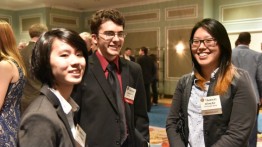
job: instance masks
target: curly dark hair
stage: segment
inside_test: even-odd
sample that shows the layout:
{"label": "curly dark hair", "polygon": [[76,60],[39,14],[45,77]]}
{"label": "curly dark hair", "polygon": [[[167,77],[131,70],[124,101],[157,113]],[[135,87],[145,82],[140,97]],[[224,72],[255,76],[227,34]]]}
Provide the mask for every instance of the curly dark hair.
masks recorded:
{"label": "curly dark hair", "polygon": [[125,19],[124,17],[118,10],[114,9],[101,9],[103,10],[99,10],[94,14],[93,15],[90,21],[91,25],[90,26],[92,35],[93,34],[98,34],[98,31],[102,23],[104,23],[106,21],[110,20],[114,22],[115,24],[125,27]]}

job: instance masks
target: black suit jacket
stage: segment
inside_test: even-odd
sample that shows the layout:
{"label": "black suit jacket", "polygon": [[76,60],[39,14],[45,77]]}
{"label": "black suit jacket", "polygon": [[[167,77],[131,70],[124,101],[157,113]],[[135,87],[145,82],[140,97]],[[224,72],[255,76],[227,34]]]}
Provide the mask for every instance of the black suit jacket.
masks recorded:
{"label": "black suit jacket", "polygon": [[131,56],[130,55],[130,60],[134,62],[135,62],[135,57]]}
{"label": "black suit jacket", "polygon": [[41,88],[41,95],[34,100],[24,113],[21,120],[19,131],[19,137],[18,146],[23,147],[75,147],[74,140],[67,118],[58,99],[53,92],[50,91],[46,85]]}
{"label": "black suit jacket", "polygon": [[[87,133],[86,144],[90,147],[119,147],[120,139],[120,132],[119,115],[115,98],[114,97],[110,86],[105,76],[104,72],[96,54],[93,54],[89,59],[88,70],[85,74],[83,84],[74,95],[76,102],[78,102],[80,106],[80,111],[79,115],[78,120],[83,129]],[[141,69],[137,63],[131,62],[119,57],[120,71],[121,69],[122,85],[123,93],[125,93],[127,85],[136,89],[134,104],[129,104],[125,102],[125,113],[127,122],[128,134],[129,132],[128,141],[128,147],[142,147],[147,146],[147,142],[149,142],[149,121],[146,109],[146,99]]]}
{"label": "black suit jacket", "polygon": [[32,49],[34,48],[35,44],[35,42],[30,41],[28,45],[23,49],[20,52],[26,68],[27,73],[25,86],[23,90],[23,96],[21,102],[21,109],[23,113],[24,111],[35,98],[40,94],[40,90],[42,85],[42,83],[35,78],[34,77],[31,73],[30,71],[31,61]]}
{"label": "black suit jacket", "polygon": [[143,75],[144,81],[145,84],[149,84],[153,81],[154,77],[154,76],[156,73],[155,63],[154,62],[152,58],[146,55],[141,55],[143,56],[139,56],[137,60],[137,63],[141,66]]}

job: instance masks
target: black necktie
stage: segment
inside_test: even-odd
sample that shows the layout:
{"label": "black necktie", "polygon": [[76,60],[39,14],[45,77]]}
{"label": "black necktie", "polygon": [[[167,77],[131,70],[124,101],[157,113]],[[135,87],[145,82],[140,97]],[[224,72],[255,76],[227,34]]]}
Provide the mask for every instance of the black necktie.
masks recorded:
{"label": "black necktie", "polygon": [[116,65],[113,63],[109,63],[107,67],[108,73],[108,77],[107,79],[111,87],[113,92],[113,96],[115,97],[117,103],[119,115],[120,117],[120,122],[121,140],[121,145],[126,140],[127,136],[126,120],[125,115],[124,104],[122,99],[120,85],[117,77],[116,70]]}

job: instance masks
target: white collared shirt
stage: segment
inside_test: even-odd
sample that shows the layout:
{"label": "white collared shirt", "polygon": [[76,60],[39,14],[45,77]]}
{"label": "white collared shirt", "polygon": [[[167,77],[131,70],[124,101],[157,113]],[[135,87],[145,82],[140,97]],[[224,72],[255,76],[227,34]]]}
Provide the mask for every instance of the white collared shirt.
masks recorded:
{"label": "white collared shirt", "polygon": [[62,95],[57,91],[55,89],[49,88],[57,97],[60,102],[61,105],[64,112],[65,113],[71,129],[72,134],[75,139],[76,129],[73,118],[74,116],[74,114],[73,113],[79,110],[79,107],[75,101],[70,97],[68,101],[64,99]]}
{"label": "white collared shirt", "polygon": [[[204,134],[204,121],[201,108],[201,104],[200,99],[207,96],[207,92],[209,87],[210,81],[207,81],[205,84],[205,90],[201,90],[201,89],[198,85],[197,87],[196,81],[199,79],[194,79],[194,83],[192,86],[191,94],[189,99],[188,106],[188,119],[189,135],[188,140],[190,144],[188,144],[188,147],[205,147]],[[215,78],[215,75],[219,68],[218,68],[211,73],[211,78]]]}
{"label": "white collared shirt", "polygon": [[125,59],[130,61],[130,57],[125,55],[124,56]]}

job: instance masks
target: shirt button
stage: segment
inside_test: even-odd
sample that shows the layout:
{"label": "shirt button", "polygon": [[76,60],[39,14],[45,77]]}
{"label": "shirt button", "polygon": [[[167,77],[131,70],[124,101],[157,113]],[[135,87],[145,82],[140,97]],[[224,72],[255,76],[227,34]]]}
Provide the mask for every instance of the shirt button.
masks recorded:
{"label": "shirt button", "polygon": [[117,119],[115,119],[116,123],[119,123],[119,120]]}
{"label": "shirt button", "polygon": [[120,145],[120,142],[118,141],[115,142],[117,143],[115,144]]}

